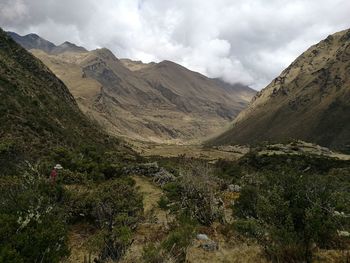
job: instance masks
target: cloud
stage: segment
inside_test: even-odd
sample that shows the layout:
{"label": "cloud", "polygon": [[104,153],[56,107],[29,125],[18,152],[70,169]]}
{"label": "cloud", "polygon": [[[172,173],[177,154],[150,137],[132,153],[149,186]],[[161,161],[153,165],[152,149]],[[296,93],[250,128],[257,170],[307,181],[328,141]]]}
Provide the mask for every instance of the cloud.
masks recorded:
{"label": "cloud", "polygon": [[152,61],[171,60],[211,77],[219,77],[231,83],[240,82],[248,84],[257,89],[261,89],[287,66],[302,52],[328,35],[349,27],[350,19],[348,12],[350,8],[350,0],[269,0],[217,0],[213,1],[193,0],[176,0],[172,1],[156,0],[30,0],[0,0],[0,26],[23,34],[34,32],[51,41],[58,43],[68,40],[92,49],[99,47],[108,47],[119,57],[126,57],[147,62]]}

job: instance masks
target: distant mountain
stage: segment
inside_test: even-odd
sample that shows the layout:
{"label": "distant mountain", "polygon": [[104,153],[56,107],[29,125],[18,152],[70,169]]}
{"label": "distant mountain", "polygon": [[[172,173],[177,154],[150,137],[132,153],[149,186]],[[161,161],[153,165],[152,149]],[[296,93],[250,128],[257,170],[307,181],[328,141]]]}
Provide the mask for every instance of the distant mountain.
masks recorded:
{"label": "distant mountain", "polygon": [[0,106],[0,121],[1,125],[0,134],[0,165],[2,160],[2,154],[12,147],[16,149],[16,158],[21,155],[31,159],[48,153],[53,147],[62,146],[70,148],[85,145],[91,146],[96,145],[104,146],[108,136],[95,125],[91,123],[79,109],[76,101],[62,81],[57,78],[43,63],[13,41],[5,32],[0,29],[0,93],[1,97]]}
{"label": "distant mountain", "polygon": [[[83,47],[81,47],[67,41],[60,45],[55,47],[51,50],[52,51],[47,53],[50,53],[55,54],[59,54],[67,52],[87,52],[87,50]],[[40,49],[39,47],[38,49]]]}
{"label": "distant mountain", "polygon": [[324,40],[308,49],[264,89],[256,95],[247,109],[240,113],[229,130],[209,142],[211,144],[252,144],[264,141],[284,141],[292,139],[300,139],[316,143],[325,146],[339,149],[350,148],[350,79],[349,75],[350,65],[350,29],[329,36]]}
{"label": "distant mountain", "polygon": [[[132,71],[125,67],[125,62],[118,59],[107,48],[84,53],[49,55],[43,52],[37,51],[32,52],[45,63],[65,82],[77,99],[82,110],[106,128],[110,133],[125,136],[136,139],[159,142],[192,142],[201,140],[218,131],[218,127],[228,124],[241,110],[245,108],[248,102],[254,95],[255,91],[245,86],[225,84],[217,80],[210,79],[200,74],[168,61],[157,63],[145,64],[135,63]],[[135,71],[135,64],[141,66]]]}
{"label": "distant mountain", "polygon": [[35,34],[30,34],[23,36],[18,35],[17,33],[11,32],[7,32],[7,34],[11,36],[11,38],[17,42],[17,43],[23,47],[28,50],[33,49],[39,49],[49,53],[56,47],[53,43],[42,38]]}
{"label": "distant mountain", "polygon": [[45,63],[57,76],[63,80],[77,100],[80,107],[88,116],[97,121],[111,134],[135,139],[159,142],[197,142],[219,131],[218,128],[229,124],[238,113],[245,108],[247,104],[256,92],[248,87],[240,84],[233,85],[225,83],[217,79],[211,79],[169,61],[145,64],[141,62],[125,59],[119,60],[109,49],[99,49],[88,52],[82,49],[71,52],[48,52],[44,50],[32,49],[31,52]]}
{"label": "distant mountain", "polygon": [[28,50],[34,49],[38,49],[50,54],[58,54],[66,52],[84,52],[88,51],[84,48],[76,45],[67,41],[58,46],[57,46],[51,42],[46,40],[35,34],[30,34],[23,36],[18,35],[17,33],[11,32],[7,32],[7,34],[11,36],[15,41],[23,47]]}
{"label": "distant mountain", "polygon": [[153,62],[149,63],[144,63],[141,61],[134,61],[130,59],[120,59],[120,60],[124,67],[125,67],[132,71],[136,71],[147,68],[148,67],[155,65],[156,63]]}

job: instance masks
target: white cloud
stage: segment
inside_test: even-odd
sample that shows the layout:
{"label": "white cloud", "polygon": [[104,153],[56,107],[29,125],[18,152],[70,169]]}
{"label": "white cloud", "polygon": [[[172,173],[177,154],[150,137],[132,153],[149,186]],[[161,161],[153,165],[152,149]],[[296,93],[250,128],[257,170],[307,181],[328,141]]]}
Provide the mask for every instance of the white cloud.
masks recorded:
{"label": "white cloud", "polygon": [[212,77],[220,77],[229,82],[242,82],[251,85],[255,88],[260,89],[275,77],[303,51],[329,34],[350,27],[350,21],[350,1],[346,0],[266,0],[176,0],[172,1],[156,0],[33,0],[29,1],[19,0],[0,0],[0,25],[6,29],[24,33],[35,32],[47,39],[59,43],[68,40],[92,49],[98,47],[108,47],[119,57],[127,57],[147,62],[152,61],[171,60]]}

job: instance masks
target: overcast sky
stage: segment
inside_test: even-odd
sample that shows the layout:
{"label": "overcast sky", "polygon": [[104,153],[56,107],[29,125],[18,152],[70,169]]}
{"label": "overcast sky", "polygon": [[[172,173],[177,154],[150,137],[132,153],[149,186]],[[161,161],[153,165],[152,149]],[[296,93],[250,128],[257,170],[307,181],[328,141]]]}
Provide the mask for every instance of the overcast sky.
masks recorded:
{"label": "overcast sky", "polygon": [[165,0],[0,0],[0,26],[7,30],[11,30],[21,34],[34,32],[58,45],[67,40],[91,49],[106,47],[110,49],[120,58],[125,57],[146,62],[154,61],[171,60],[211,77],[220,77],[229,82],[241,82],[249,85],[258,90],[264,87],[299,55],[311,45],[316,43],[330,34],[350,27],[350,0],[173,0],[169,1]]}

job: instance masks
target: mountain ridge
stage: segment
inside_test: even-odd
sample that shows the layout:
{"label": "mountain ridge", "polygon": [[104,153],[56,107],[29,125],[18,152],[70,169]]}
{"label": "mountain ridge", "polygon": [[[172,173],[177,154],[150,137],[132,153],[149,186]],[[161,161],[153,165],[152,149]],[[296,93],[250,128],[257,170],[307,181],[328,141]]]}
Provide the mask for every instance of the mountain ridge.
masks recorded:
{"label": "mountain ridge", "polygon": [[57,76],[63,80],[77,100],[80,107],[86,115],[97,121],[112,135],[125,136],[133,139],[157,142],[164,142],[187,143],[201,140],[218,131],[220,127],[229,123],[245,107],[255,91],[246,86],[238,84],[234,85],[228,84],[216,79],[211,79],[197,72],[193,72],[178,64],[168,61],[146,64],[118,58],[108,49],[104,48],[90,51],[74,52],[68,52],[56,54],[34,49],[30,51],[50,67]]}
{"label": "mountain ridge", "polygon": [[303,53],[288,67],[264,89],[253,98],[248,108],[241,112],[234,121],[230,129],[207,143],[212,144],[253,144],[263,141],[271,141],[275,142],[299,139],[316,143],[328,147],[339,149],[347,148],[350,143],[350,80],[347,74],[350,64],[350,29],[329,36]]}
{"label": "mountain ridge", "polygon": [[58,46],[51,42],[47,40],[42,38],[38,35],[34,33],[32,33],[22,36],[14,32],[7,31],[9,32],[6,32],[13,40],[23,47],[28,50],[35,49],[39,49],[49,54],[58,54],[66,52],[87,52],[87,50],[83,47],[78,46],[70,42],[66,41],[59,45]]}

